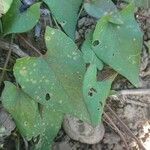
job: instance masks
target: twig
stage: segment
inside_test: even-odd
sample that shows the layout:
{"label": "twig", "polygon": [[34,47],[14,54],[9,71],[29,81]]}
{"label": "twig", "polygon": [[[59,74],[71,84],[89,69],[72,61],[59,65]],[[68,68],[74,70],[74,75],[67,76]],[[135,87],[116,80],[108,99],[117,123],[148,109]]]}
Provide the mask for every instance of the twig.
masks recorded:
{"label": "twig", "polygon": [[78,14],[78,20],[84,8],[84,4],[82,4],[81,8]]}
{"label": "twig", "polygon": [[124,95],[123,97],[124,98],[120,100],[120,98],[116,95],[111,95],[108,97],[114,99],[112,100],[120,101],[124,103],[124,102],[127,103],[139,106],[144,107],[150,107],[148,105],[150,104],[147,102],[143,102],[130,99],[126,99]]}
{"label": "twig", "polygon": [[129,99],[131,100],[125,99],[125,96],[132,95],[139,95],[137,96],[144,95],[150,95],[150,89],[126,89],[128,90],[115,91],[114,93],[110,94],[110,96],[108,97],[115,99],[115,100],[119,100],[119,96],[122,96],[124,101],[128,103],[129,103],[140,106],[144,107],[148,107],[149,102],[148,104],[148,102],[146,103],[138,101],[136,101]]}
{"label": "twig", "polygon": [[48,16],[49,18],[48,19],[50,27],[53,27],[52,18],[51,14],[49,12]]}
{"label": "twig", "polygon": [[45,28],[46,26],[46,19],[45,19],[48,15],[48,22],[51,28],[52,27],[53,27],[52,21],[51,14],[49,10],[45,8],[42,8],[41,11],[42,16],[43,16]]}
{"label": "twig", "polygon": [[57,28],[61,30],[60,26],[58,25],[57,21],[53,15],[52,16],[52,17]]}
{"label": "twig", "polygon": [[110,127],[114,130],[116,129],[107,121],[106,120],[103,116],[103,122],[104,122]]}
{"label": "twig", "polygon": [[5,74],[5,69],[6,71],[7,67],[11,54],[12,51],[11,46],[13,42],[13,35],[12,35],[10,44],[9,45],[9,49],[8,53],[4,66],[4,68],[1,75],[0,80],[0,88]]}
{"label": "twig", "polygon": [[150,89],[128,89],[130,90],[125,90],[117,91],[116,94],[119,95],[150,95]]}
{"label": "twig", "polygon": [[[118,133],[122,139],[125,145],[126,149],[127,150],[129,150],[129,147],[122,133],[114,123],[108,115],[104,112],[104,114],[103,112],[104,116],[110,123],[115,129]],[[109,124],[108,123],[108,125],[109,125]]]}
{"label": "twig", "polygon": [[110,106],[106,104],[107,109],[115,116],[119,123],[123,126],[126,131],[137,143],[141,149],[141,150],[145,150],[145,149],[142,143],[141,142],[132,132],[126,125],[117,115],[110,107]]}
{"label": "twig", "polygon": [[0,70],[9,71],[11,70],[6,68],[6,69],[0,67]]}
{"label": "twig", "polygon": [[25,147],[25,150],[28,150],[28,146],[29,148],[27,140],[24,138],[23,139]]}
{"label": "twig", "polygon": [[125,102],[131,104],[143,107],[149,107],[148,104],[150,103],[146,103],[138,101],[133,100],[129,99],[131,100],[127,99],[126,98]]}
{"label": "twig", "polygon": [[0,48],[5,49],[3,50],[8,50],[8,52],[11,47],[12,52],[21,57],[26,57],[29,55],[27,54],[20,49],[18,45],[14,44],[14,43],[10,45],[10,44],[4,41],[0,40]]}
{"label": "twig", "polygon": [[25,43],[37,53],[41,56],[42,56],[42,55],[38,49],[36,48],[26,40],[23,36],[19,35],[18,35]]}

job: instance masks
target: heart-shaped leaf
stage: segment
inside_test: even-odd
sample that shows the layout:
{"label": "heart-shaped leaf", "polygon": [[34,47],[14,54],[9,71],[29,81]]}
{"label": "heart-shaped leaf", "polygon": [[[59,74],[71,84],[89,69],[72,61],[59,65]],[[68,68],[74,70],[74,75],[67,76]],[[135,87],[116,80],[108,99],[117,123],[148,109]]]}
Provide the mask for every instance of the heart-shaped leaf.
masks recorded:
{"label": "heart-shaped leaf", "polygon": [[[140,59],[140,55],[142,47],[142,41],[143,41],[142,37],[142,33],[134,17],[134,12],[135,8],[132,4],[122,10],[119,14],[121,16],[124,23],[119,25],[116,24],[112,22],[112,16],[110,15],[106,16],[99,20],[96,26],[96,28],[93,35],[93,49],[97,56],[98,57],[105,63],[109,65],[115,70],[119,73],[124,76],[132,83],[136,86],[140,85],[139,84],[139,77]],[[115,17],[113,17],[114,21]]]}
{"label": "heart-shaped leaf", "polygon": [[109,13],[111,13],[117,11],[117,9],[113,2],[110,0],[85,0],[84,4],[84,8],[88,14],[96,18],[99,18]]}
{"label": "heart-shaped leaf", "polygon": [[110,92],[111,86],[112,83],[117,74],[115,73],[108,78],[104,80],[100,81],[97,81],[97,69],[95,64],[92,64],[89,66],[84,78],[83,90],[85,102],[87,106],[87,107],[92,119],[92,124],[96,126],[97,125],[101,122],[102,118],[103,109],[107,98]]}
{"label": "heart-shaped leaf", "polygon": [[28,31],[32,29],[37,23],[40,17],[40,3],[37,3],[32,6],[25,11],[24,12],[20,12],[21,1],[19,0],[14,0],[9,10],[2,18],[3,28],[5,36],[6,34],[15,33],[20,33]]}
{"label": "heart-shaped leaf", "polygon": [[52,13],[64,30],[73,40],[75,37],[75,30],[77,22],[78,17],[78,13],[81,3],[82,5],[82,0],[43,0],[48,6],[52,12]]}
{"label": "heart-shaped leaf", "polygon": [[36,102],[30,97],[20,89],[16,87],[11,83],[9,82],[5,82],[5,88],[2,95],[2,101],[3,105],[13,117],[17,126],[17,127],[22,135],[24,137],[28,140],[39,135],[40,139],[38,143],[35,148],[36,149],[44,150],[49,149],[47,150],[51,149],[51,148],[53,141],[61,127],[61,126],[63,119],[63,115],[58,112],[54,111],[53,111],[48,107],[47,106],[42,108],[41,112],[39,112],[38,105],[38,103]]}
{"label": "heart-shaped leaf", "polygon": [[2,101],[3,105],[13,117],[15,121],[17,127],[20,131],[23,136],[29,140],[33,137],[36,137],[39,133],[40,135],[40,128],[39,128],[41,123],[40,116],[38,110],[38,104],[34,101],[27,95],[20,90],[20,89],[15,87],[12,83],[8,82],[5,81],[5,88],[2,95]]}
{"label": "heart-shaped leaf", "polygon": [[0,0],[0,17],[8,11],[11,5],[13,0]]}
{"label": "heart-shaped leaf", "polygon": [[37,58],[31,57],[27,57],[18,59],[14,67],[14,74],[18,83],[20,84],[23,90],[35,100],[41,104],[48,106],[53,110],[71,114],[83,120],[90,122],[89,114],[88,114],[86,106],[85,107],[82,91],[82,83],[85,71],[85,66],[84,62],[82,58],[82,53],[78,49],[74,42],[67,36],[59,30],[47,27],[45,36],[47,48],[48,50],[45,56]]}

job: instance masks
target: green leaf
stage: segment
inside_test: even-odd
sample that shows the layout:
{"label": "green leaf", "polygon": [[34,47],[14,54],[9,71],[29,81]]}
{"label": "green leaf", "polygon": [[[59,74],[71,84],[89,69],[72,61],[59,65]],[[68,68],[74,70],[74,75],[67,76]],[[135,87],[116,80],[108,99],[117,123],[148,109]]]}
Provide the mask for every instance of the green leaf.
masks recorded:
{"label": "green leaf", "polygon": [[84,96],[85,102],[87,106],[89,112],[92,119],[92,124],[96,126],[97,125],[101,122],[102,118],[103,109],[107,98],[109,95],[111,87],[111,85],[113,81],[117,74],[116,73],[112,75],[112,76],[105,80],[99,81],[97,81],[97,72],[96,65],[91,64],[90,66],[89,66],[84,78],[83,89]]}
{"label": "green leaf", "polygon": [[35,149],[46,150],[50,150],[51,147],[53,143],[53,141],[61,127],[61,126],[63,119],[63,115],[58,112],[54,111],[53,111],[48,107],[43,107],[41,113],[39,111],[38,107],[38,103],[36,102],[30,97],[20,89],[16,87],[11,83],[9,82],[5,82],[5,88],[2,95],[2,101],[3,105],[8,111],[12,116],[15,121],[16,125],[23,137],[24,137],[28,140],[39,135],[40,135],[40,140],[38,144],[36,145]]}
{"label": "green leaf", "polygon": [[150,1],[148,0],[123,0],[130,3],[134,2],[134,3],[137,7],[141,7],[148,8],[150,7]]}
{"label": "green leaf", "polygon": [[96,65],[97,69],[102,70],[103,68],[103,62],[98,58],[97,57],[93,51],[92,48],[92,40],[93,32],[92,32],[89,34],[88,35],[82,46],[81,52],[82,51],[83,52],[83,56],[85,63],[94,64]]}
{"label": "green leaf", "polygon": [[8,11],[11,5],[13,0],[0,0],[0,17]]}
{"label": "green leaf", "polygon": [[85,0],[84,4],[84,8],[88,14],[96,18],[99,18],[109,13],[111,13],[117,11],[117,9],[113,2],[110,0]]}
{"label": "green leaf", "polygon": [[142,35],[143,35],[134,17],[134,11],[135,9],[133,5],[129,5],[120,12],[119,13],[120,17],[121,16],[124,23],[119,25],[115,24],[110,21],[112,17],[111,15],[106,16],[99,20],[96,26],[96,28],[93,35],[93,49],[97,56],[98,57],[105,63],[111,66],[112,68],[125,77],[133,84],[136,86],[140,85],[139,84],[139,77],[140,59],[140,55],[142,47],[142,40],[143,42]]}
{"label": "green leaf", "polygon": [[82,5],[82,0],[43,0],[48,6],[52,12],[52,13],[56,19],[62,27],[67,34],[73,39],[75,38],[75,30],[77,22],[78,17],[78,13],[81,3]]}
{"label": "green leaf", "polygon": [[40,17],[40,4],[42,3],[37,3],[33,5],[24,12],[20,12],[19,7],[20,9],[21,3],[21,1],[19,0],[14,0],[12,4],[10,9],[9,10],[6,14],[6,15],[2,17],[3,26],[4,34],[16,33],[20,33],[28,31],[32,29],[37,23]]}
{"label": "green leaf", "polygon": [[39,142],[36,146],[36,149],[43,150],[50,150],[52,146],[54,138],[56,137],[61,127],[61,125],[63,121],[63,115],[58,112],[50,110],[48,107],[45,107],[43,110],[43,115],[42,113],[43,118],[43,122],[45,125],[45,131],[41,134],[41,138]]}
{"label": "green leaf", "polygon": [[59,30],[47,27],[45,36],[47,48],[48,50],[45,56],[37,58],[31,57],[27,57],[18,59],[14,67],[14,74],[18,83],[21,85],[22,89],[34,99],[38,102],[46,106],[49,106],[53,110],[71,114],[85,121],[90,121],[89,115],[85,106],[82,92],[82,83],[85,71],[85,66],[84,62],[82,58],[82,53],[78,49],[74,42],[67,36]]}
{"label": "green leaf", "polygon": [[41,122],[40,121],[40,116],[38,112],[38,106],[36,102],[32,100],[29,96],[24,93],[18,88],[15,87],[12,83],[8,82],[5,81],[5,88],[2,95],[2,101],[3,105],[13,117],[15,121],[16,125],[20,131],[20,132],[23,136],[29,140],[33,137],[36,137],[39,133],[40,135],[40,129],[39,127]]}

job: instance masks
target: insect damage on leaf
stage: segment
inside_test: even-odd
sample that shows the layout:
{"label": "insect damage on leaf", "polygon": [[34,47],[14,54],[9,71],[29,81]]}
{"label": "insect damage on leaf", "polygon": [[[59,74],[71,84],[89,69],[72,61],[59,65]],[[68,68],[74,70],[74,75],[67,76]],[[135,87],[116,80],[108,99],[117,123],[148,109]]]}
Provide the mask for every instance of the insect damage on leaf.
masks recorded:
{"label": "insect damage on leaf", "polygon": [[[134,13],[135,7],[131,4],[119,11],[111,0],[85,0],[83,4],[86,12],[90,15],[96,18],[97,22],[95,29],[87,35],[80,51],[74,42],[77,21],[80,7],[83,1],[81,0],[44,0],[40,3],[35,3],[37,0],[15,0],[12,2],[11,0],[7,0],[0,5],[0,15],[6,13],[2,18],[3,34],[6,35],[13,33],[20,33],[29,31],[35,26],[40,18],[40,6],[43,1],[48,6],[52,15],[61,26],[65,33],[60,30],[49,27],[46,28],[44,37],[47,50],[45,55],[38,57],[25,57],[17,59],[13,69],[16,81],[19,87],[5,80],[5,87],[2,94],[2,104],[12,116],[18,129],[23,137],[24,137],[28,140],[39,136],[39,140],[35,146],[35,149],[48,150],[52,147],[53,141],[61,127],[63,121],[64,115],[70,115],[88,123],[94,127],[101,125],[103,110],[108,96],[109,96],[112,83],[117,75],[117,72],[127,78],[133,85],[138,86],[139,81],[140,53],[142,46],[142,34],[138,25],[134,17]],[[42,26],[41,22],[40,26],[36,26],[35,30],[37,30],[36,37],[39,37],[41,30],[38,28]],[[106,69],[105,64],[111,67],[111,71],[106,73]]]}
{"label": "insect damage on leaf", "polygon": [[85,74],[83,84],[83,93],[85,102],[88,110],[92,119],[92,124],[96,126],[96,125],[100,123],[102,118],[103,108],[110,91],[111,85],[117,74],[115,73],[111,76],[105,80],[99,81],[97,81],[97,69],[95,64],[90,64],[90,66],[88,68],[86,73]]}
{"label": "insect damage on leaf", "polygon": [[91,87],[88,93],[89,96],[93,96],[94,93],[97,93],[96,89],[92,88]]}
{"label": "insect damage on leaf", "polygon": [[59,30],[47,27],[45,35],[46,45],[48,50],[45,56],[37,58],[33,57],[27,57],[18,59],[14,67],[14,74],[18,83],[21,85],[22,89],[36,101],[41,104],[49,107],[53,110],[56,110],[62,113],[68,113],[80,118],[80,119],[85,121],[90,122],[90,117],[87,110],[84,100],[82,92],[82,82],[84,77],[85,69],[85,65],[82,57],[82,53],[78,49],[74,42],[67,36]]}
{"label": "insect damage on leaf", "polygon": [[47,93],[45,97],[45,98],[47,101],[51,99],[49,98],[51,98],[49,93]]}
{"label": "insect damage on leaf", "polygon": [[83,58],[86,64],[95,64],[98,70],[102,70],[104,65],[102,61],[97,57],[92,48],[92,40],[93,32],[91,32],[87,35],[86,39],[83,44],[81,50],[83,53]]}
{"label": "insect damage on leaf", "polygon": [[93,43],[93,45],[94,47],[99,45],[100,43],[100,41],[99,40],[95,40]]}
{"label": "insect damage on leaf", "polygon": [[[109,15],[105,16],[99,20],[96,26],[93,36],[93,50],[99,59],[103,60],[102,61],[110,66],[119,73],[128,79],[133,85],[138,86],[139,84],[139,77],[140,59],[140,55],[142,47],[143,35],[136,21],[135,22],[134,13],[135,7],[131,4],[122,10],[122,11],[118,12],[121,17],[123,24],[118,24],[118,20],[115,21],[116,16],[115,18],[114,16],[112,21],[112,15]],[[132,69],[132,74],[131,72]]]}
{"label": "insect damage on leaf", "polygon": [[2,101],[3,105],[12,116],[16,124],[16,125],[20,132],[22,136],[26,138],[28,140],[30,140],[35,137],[40,136],[40,140],[37,145],[34,146],[40,149],[50,149],[52,145],[54,139],[58,132],[61,127],[61,126],[63,119],[63,114],[59,113],[60,112],[53,111],[48,107],[42,107],[42,111],[40,113],[38,110],[38,103],[36,102],[29,96],[20,89],[19,90],[16,86],[9,82],[5,82],[5,87],[2,96]]}

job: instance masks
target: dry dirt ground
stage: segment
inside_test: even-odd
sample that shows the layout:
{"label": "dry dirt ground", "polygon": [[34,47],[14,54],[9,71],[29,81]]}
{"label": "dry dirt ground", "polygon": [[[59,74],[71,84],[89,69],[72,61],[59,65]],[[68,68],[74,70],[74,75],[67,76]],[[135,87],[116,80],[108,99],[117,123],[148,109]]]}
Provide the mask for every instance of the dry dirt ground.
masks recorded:
{"label": "dry dirt ground", "polygon": [[[73,140],[68,137],[62,128],[55,140],[54,150],[123,150],[128,148],[124,144],[126,142],[130,150],[142,150],[142,147],[139,147],[139,141],[147,149],[145,150],[150,150],[150,95],[146,94],[147,89],[150,89],[150,53],[149,55],[150,47],[150,9],[139,9],[135,15],[135,16],[141,27],[144,32],[144,37],[142,53],[140,77],[141,79],[141,90],[137,92],[133,90],[134,88],[127,80],[120,76],[114,81],[112,88],[115,90],[127,90],[123,94],[116,96],[112,96],[108,98],[107,102],[107,106],[105,109],[105,113],[108,115],[104,115],[103,120],[106,132],[102,141],[98,143],[93,145],[83,144],[79,142]],[[0,115],[0,123],[3,123],[2,118],[5,118],[6,115],[8,119],[6,125],[1,124],[0,131],[0,149],[14,150],[18,146],[22,147],[21,150],[29,147],[33,144],[33,140],[29,143],[26,142],[25,139],[22,139],[17,130],[14,130],[15,126],[9,115],[4,112],[2,106],[0,109],[2,115]],[[78,21],[77,29],[76,34],[76,44],[80,47],[83,42],[86,35],[91,29],[95,27],[96,20],[94,18],[90,17],[83,11]],[[42,34],[35,40],[32,33],[24,34],[22,36],[38,49],[42,49],[41,53],[45,53],[45,46],[42,39]],[[31,44],[25,42],[23,38],[17,38],[16,36],[15,43],[23,50],[27,49],[29,50],[24,52],[32,56],[38,56],[38,54],[33,51]],[[6,61],[8,51],[0,48],[0,66],[2,69]],[[15,61],[18,56],[13,53],[9,59],[8,68],[11,68]],[[13,82],[15,81],[11,71],[8,70],[4,78]],[[46,16],[44,21],[49,21],[48,16]],[[3,87],[2,84],[0,92],[2,91]],[[116,115],[112,113],[115,111]],[[47,23],[51,25],[51,22]],[[0,77],[2,74],[1,70]],[[41,23],[43,20],[41,18]],[[14,131],[11,133],[12,129]],[[124,122],[124,124],[121,123]]]}

